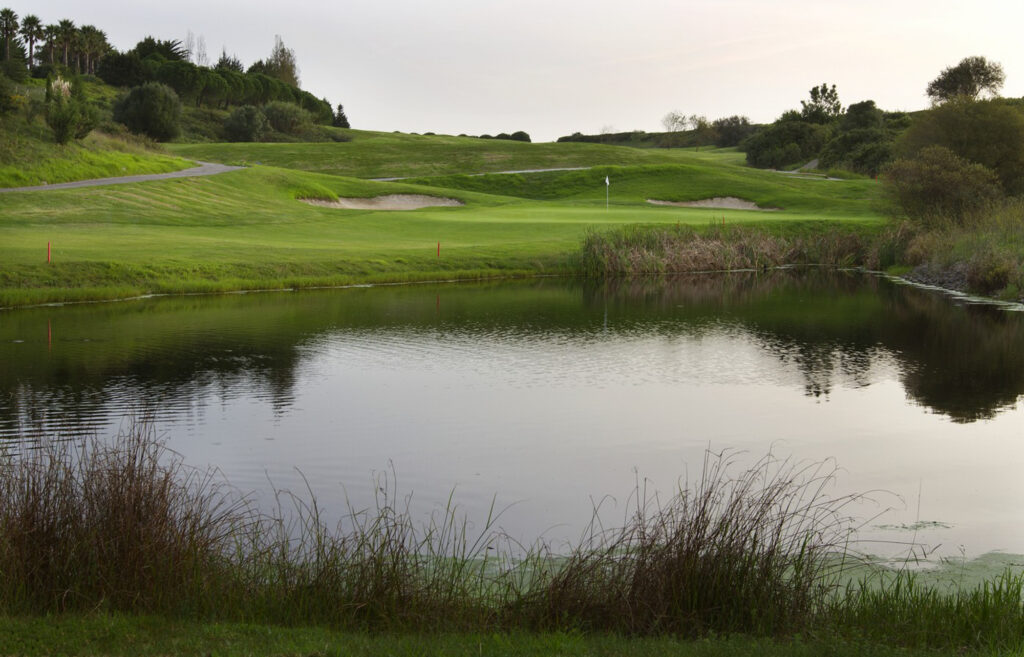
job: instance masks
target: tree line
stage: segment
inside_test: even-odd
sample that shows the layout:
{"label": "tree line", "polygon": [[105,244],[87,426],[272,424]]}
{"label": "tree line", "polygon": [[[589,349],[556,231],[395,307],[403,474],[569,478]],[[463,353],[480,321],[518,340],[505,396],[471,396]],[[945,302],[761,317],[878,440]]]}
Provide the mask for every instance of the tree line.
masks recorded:
{"label": "tree line", "polygon": [[103,30],[91,25],[76,26],[69,18],[47,26],[35,15],[20,17],[10,8],[0,9],[0,36],[3,46],[3,58],[0,62],[0,73],[17,82],[29,77],[69,80],[76,75],[93,75],[110,85],[132,89],[156,82],[171,89],[182,102],[198,107],[227,110],[236,107],[251,106],[262,108],[272,103],[293,104],[307,113],[313,122],[347,128],[349,123],[341,104],[335,109],[326,98],[319,98],[299,87],[299,71],[294,52],[285,46],[280,36],[276,36],[270,56],[245,68],[240,60],[223,50],[219,59],[211,66],[206,65],[205,43],[201,36],[197,45],[190,31],[185,44],[178,40],[162,40],[147,36],[130,49],[122,52],[112,48]]}

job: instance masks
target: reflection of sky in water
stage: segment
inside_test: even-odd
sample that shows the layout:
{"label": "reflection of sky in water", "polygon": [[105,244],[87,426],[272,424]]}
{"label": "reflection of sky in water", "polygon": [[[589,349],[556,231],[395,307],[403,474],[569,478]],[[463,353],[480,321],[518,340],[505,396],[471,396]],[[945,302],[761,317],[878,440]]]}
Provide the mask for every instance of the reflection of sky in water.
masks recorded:
{"label": "reflection of sky in water", "polygon": [[[666,492],[683,476],[696,477],[705,447],[747,450],[752,461],[770,449],[802,460],[834,457],[843,470],[834,493],[882,489],[878,505],[858,510],[866,518],[895,504],[899,508],[873,524],[900,525],[928,519],[951,525],[920,530],[918,541],[946,544],[942,552],[1024,551],[1024,528],[1017,503],[1024,491],[1017,474],[1024,455],[1022,411],[1014,407],[982,422],[956,423],[909,400],[900,378],[907,376],[905,361],[891,348],[869,339],[862,348],[826,339],[811,345],[731,319],[619,318],[614,308],[574,327],[548,321],[534,326],[474,320],[347,326],[343,322],[291,336],[284,367],[258,349],[233,352],[231,327],[200,337],[184,328],[176,347],[146,362],[153,368],[198,341],[218,343],[202,367],[164,380],[143,370],[123,371],[104,380],[102,388],[21,390],[40,408],[52,397],[79,396],[86,416],[107,432],[141,404],[158,409],[157,428],[190,464],[215,464],[240,489],[304,488],[300,470],[327,509],[342,513],[346,495],[356,508],[372,504],[372,474],[394,468],[401,494],[412,493],[416,508],[424,512],[444,504],[454,486],[455,499],[471,518],[482,521],[493,498],[504,512],[499,523],[515,537],[529,541],[542,534],[556,540],[576,537],[603,495],[607,520],[621,520],[638,473]],[[906,541],[914,535],[890,530],[873,532],[870,537]]]}

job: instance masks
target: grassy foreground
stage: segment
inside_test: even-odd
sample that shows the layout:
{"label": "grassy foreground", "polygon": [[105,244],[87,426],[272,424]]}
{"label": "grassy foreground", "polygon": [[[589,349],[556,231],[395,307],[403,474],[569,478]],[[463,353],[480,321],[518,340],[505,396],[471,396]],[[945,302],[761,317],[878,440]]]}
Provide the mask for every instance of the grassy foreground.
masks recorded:
{"label": "grassy foreground", "polygon": [[[424,657],[533,656],[596,657],[600,656],[671,657],[868,657],[880,656],[933,657],[965,654],[962,650],[911,649],[861,641],[799,639],[782,640],[741,636],[689,640],[672,637],[628,637],[610,634],[507,632],[462,633],[369,633],[313,628],[234,623],[206,623],[153,616],[101,614],[48,617],[0,617],[0,653],[33,656],[65,654],[162,656],[167,655],[217,655],[223,657],[259,655],[362,656]],[[993,651],[977,651],[972,654],[1006,654]]]}
{"label": "grassy foreground", "polygon": [[[729,455],[707,455],[701,474],[666,501],[637,494],[634,510],[621,528],[594,527],[576,545],[554,552],[542,542],[528,547],[509,542],[488,520],[478,532],[456,515],[454,505],[419,527],[391,483],[384,483],[375,508],[353,510],[333,529],[324,525],[317,500],[280,492],[278,511],[268,516],[212,473],[190,469],[141,426],[110,441],[9,443],[0,459],[0,630],[0,651],[27,654],[73,652],[139,654],[194,651],[197,645],[221,646],[227,654],[260,639],[282,651],[308,650],[312,643],[320,655],[385,649],[400,654],[458,654],[492,644],[498,653],[553,650],[567,654],[735,654],[822,654],[883,654],[900,649],[986,652],[1019,649],[1024,641],[1024,575],[1009,571],[979,584],[948,587],[929,584],[910,573],[868,570],[849,548],[856,521],[843,511],[857,496],[830,497],[826,492],[836,467],[828,463],[797,464],[768,457],[739,472]],[[418,635],[429,635],[425,653]]]}

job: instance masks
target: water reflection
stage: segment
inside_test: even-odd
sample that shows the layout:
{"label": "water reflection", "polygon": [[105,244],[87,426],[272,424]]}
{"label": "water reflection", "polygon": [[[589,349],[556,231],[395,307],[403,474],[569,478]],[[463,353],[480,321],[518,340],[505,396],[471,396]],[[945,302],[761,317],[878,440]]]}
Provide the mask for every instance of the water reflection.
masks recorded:
{"label": "water reflection", "polygon": [[[12,311],[0,314],[0,436],[35,430],[92,430],[122,415],[151,413],[157,417],[201,417],[210,400],[254,399],[279,415],[291,412],[301,371],[341,347],[383,365],[395,359],[432,368],[437,358],[459,358],[483,343],[502,346],[481,367],[497,376],[520,376],[525,386],[532,380],[583,377],[595,382],[611,373],[620,380],[711,380],[799,386],[806,395],[826,400],[836,387],[865,388],[894,370],[909,400],[962,424],[990,418],[1015,405],[1024,390],[1024,329],[1020,316],[991,307],[956,305],[941,295],[850,272],[818,271],[779,271],[766,274],[740,274],[582,283],[560,279],[468,285],[416,286],[315,292],[175,298]],[[704,355],[683,365],[668,363],[659,348],[619,353],[652,338],[663,345],[726,339],[733,349],[737,338],[776,358],[782,368],[734,367],[741,354]]]}

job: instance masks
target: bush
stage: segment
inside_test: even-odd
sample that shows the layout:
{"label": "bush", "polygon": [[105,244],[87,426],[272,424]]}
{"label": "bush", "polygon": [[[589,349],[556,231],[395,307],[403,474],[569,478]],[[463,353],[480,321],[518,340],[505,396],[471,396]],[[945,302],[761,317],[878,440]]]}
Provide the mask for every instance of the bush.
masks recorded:
{"label": "bush", "polygon": [[302,108],[292,103],[277,101],[266,104],[262,111],[270,126],[276,131],[287,134],[297,134],[310,127],[312,123],[312,117],[310,113]]}
{"label": "bush", "polygon": [[892,157],[892,140],[884,130],[877,128],[855,128],[848,131],[840,132],[823,147],[820,157],[821,166],[825,168],[842,167],[858,173],[873,175],[877,175],[881,169]]}
{"label": "bush", "polygon": [[180,131],[181,103],[176,93],[169,86],[155,82],[150,82],[140,86],[132,88],[127,95],[116,104],[114,110],[114,119],[124,124],[133,132],[147,135],[158,140],[165,140],[175,137]]}
{"label": "bush", "polygon": [[885,171],[885,184],[907,216],[928,223],[950,221],[962,225],[969,221],[972,214],[998,200],[1002,195],[996,174],[991,170],[979,164],[968,162],[943,146],[930,146],[921,150],[916,158],[895,160]]}
{"label": "bush", "polygon": [[815,157],[824,144],[830,133],[826,126],[786,118],[768,126],[745,141],[743,147],[747,154],[747,162],[753,166],[763,168],[781,168],[789,165],[800,164]]}
{"label": "bush", "polygon": [[268,122],[266,117],[257,107],[249,105],[236,108],[228,117],[224,123],[225,134],[229,141],[238,142],[255,142],[260,140],[268,128]]}

